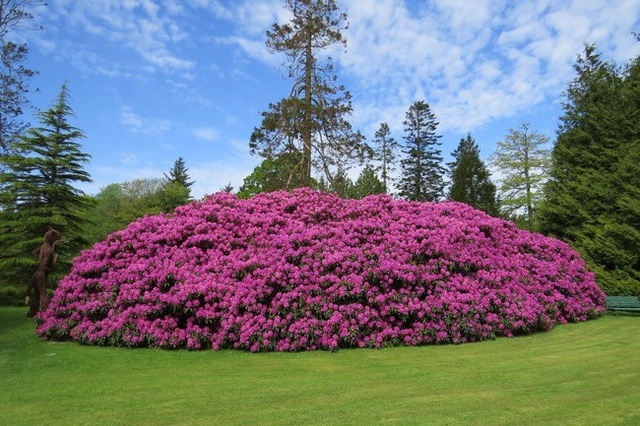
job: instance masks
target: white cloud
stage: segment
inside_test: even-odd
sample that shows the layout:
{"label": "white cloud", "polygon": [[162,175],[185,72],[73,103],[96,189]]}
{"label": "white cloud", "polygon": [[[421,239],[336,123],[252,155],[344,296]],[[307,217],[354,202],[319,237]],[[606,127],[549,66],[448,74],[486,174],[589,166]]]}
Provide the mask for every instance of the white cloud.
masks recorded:
{"label": "white cloud", "polygon": [[120,156],[120,161],[123,165],[130,166],[138,164],[138,158],[135,154],[131,153],[123,152]]}
{"label": "white cloud", "polygon": [[207,141],[214,141],[218,139],[218,132],[215,128],[209,127],[197,127],[192,130],[192,135],[199,139]]}
{"label": "white cloud", "polygon": [[629,0],[556,2],[549,0],[530,2],[443,0],[424,2],[402,2],[391,0],[347,0],[342,5],[349,15],[350,27],[345,34],[348,40],[348,53],[337,56],[342,67],[340,77],[351,76],[359,87],[349,87],[354,92],[363,93],[355,99],[354,106],[360,127],[373,127],[372,123],[389,120],[394,114],[396,122],[400,122],[411,103],[424,97],[440,121],[439,131],[465,132],[495,120],[524,112],[551,99],[556,99],[573,75],[572,65],[586,42],[595,42],[607,52],[616,52],[616,60],[626,61],[640,51],[629,35],[640,16],[640,4]]}
{"label": "white cloud", "polygon": [[[183,71],[192,69],[196,66],[194,61],[181,56],[178,52],[181,44],[189,36],[178,23],[184,8],[173,0],[163,0],[161,8],[157,2],[146,0],[127,0],[93,1],[71,0],[64,2],[51,2],[47,11],[51,20],[50,24],[55,22],[60,26],[76,27],[104,40],[117,47],[124,46],[134,52],[147,63],[155,68],[167,71]],[[80,43],[76,43],[76,49],[92,49]]]}
{"label": "white cloud", "polygon": [[120,123],[124,125],[134,132],[149,135],[159,135],[168,132],[171,128],[171,124],[168,120],[160,119],[155,119],[145,118],[138,115],[128,106],[122,106],[119,110],[119,115]]}

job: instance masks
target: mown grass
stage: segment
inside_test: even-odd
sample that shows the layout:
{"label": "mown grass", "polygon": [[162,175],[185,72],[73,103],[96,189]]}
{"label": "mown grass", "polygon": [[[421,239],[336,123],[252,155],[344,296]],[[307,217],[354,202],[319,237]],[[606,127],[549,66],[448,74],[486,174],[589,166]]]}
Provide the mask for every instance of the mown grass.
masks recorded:
{"label": "mown grass", "polygon": [[120,349],[41,341],[33,335],[33,322],[24,317],[25,308],[0,308],[0,425],[61,424],[183,424],[187,425],[234,424],[454,424],[503,425],[640,424],[640,316],[609,315],[586,323],[562,325],[547,333],[457,346],[402,347],[379,350],[341,350],[335,353],[322,352],[253,354],[233,351],[201,352]]}

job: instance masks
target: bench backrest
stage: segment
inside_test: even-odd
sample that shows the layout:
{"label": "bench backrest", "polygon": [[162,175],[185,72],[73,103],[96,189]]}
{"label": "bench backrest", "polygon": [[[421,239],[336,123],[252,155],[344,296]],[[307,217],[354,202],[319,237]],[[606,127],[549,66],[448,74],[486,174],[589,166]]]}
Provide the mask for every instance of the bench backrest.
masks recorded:
{"label": "bench backrest", "polygon": [[606,301],[607,306],[612,307],[633,307],[640,308],[640,299],[636,296],[607,296]]}

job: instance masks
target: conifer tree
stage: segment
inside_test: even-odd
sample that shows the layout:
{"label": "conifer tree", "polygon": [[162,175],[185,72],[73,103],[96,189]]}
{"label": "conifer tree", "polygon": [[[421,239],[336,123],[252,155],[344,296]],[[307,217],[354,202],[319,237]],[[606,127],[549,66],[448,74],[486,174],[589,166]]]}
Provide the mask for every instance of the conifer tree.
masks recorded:
{"label": "conifer tree", "polygon": [[310,186],[312,165],[325,174],[331,183],[333,171],[343,166],[349,160],[362,160],[370,156],[370,149],[359,132],[354,132],[346,118],[352,111],[351,96],[342,85],[337,85],[331,58],[319,53],[333,46],[347,46],[341,31],[346,27],[346,14],[339,12],[335,0],[285,0],[285,7],[293,16],[288,24],[274,24],[272,30],[267,32],[267,47],[273,53],[283,53],[288,60],[289,77],[295,79],[289,96],[274,104],[269,104],[269,110],[262,113],[263,118],[261,126],[254,129],[250,141],[250,151],[266,158],[279,156],[285,153],[300,154],[300,160],[291,172],[301,174],[300,185]]}
{"label": "conifer tree", "polygon": [[374,158],[380,162],[381,177],[384,188],[384,192],[388,193],[392,179],[390,175],[395,169],[395,163],[397,155],[398,145],[397,141],[392,137],[387,123],[381,123],[380,127],[374,136],[373,142],[374,146]]}
{"label": "conifer tree", "polygon": [[174,163],[173,167],[170,170],[168,175],[164,173],[164,181],[167,183],[176,183],[190,190],[191,186],[193,185],[194,181],[190,181],[190,177],[188,174],[188,169],[184,160],[181,156]]}
{"label": "conifer tree", "polygon": [[90,203],[89,198],[73,185],[84,182],[92,182],[89,173],[83,169],[83,164],[89,161],[90,156],[82,151],[79,139],[83,138],[83,132],[69,123],[69,117],[74,117],[69,102],[68,86],[64,84],[56,101],[51,108],[38,114],[42,127],[31,128],[14,146],[14,152],[0,158],[4,170],[0,172],[0,184],[3,208],[0,212],[0,271],[5,281],[24,285],[33,274],[36,260],[32,253],[42,242],[43,236],[49,227],[59,230],[65,240],[58,248],[61,270],[70,264],[71,258],[86,242],[82,232],[82,227],[85,221],[82,213]]}
{"label": "conifer tree", "polygon": [[451,182],[451,186],[449,190],[449,199],[465,203],[483,211],[491,215],[497,216],[499,213],[496,197],[496,186],[491,182],[489,173],[484,163],[480,158],[479,149],[478,145],[469,133],[466,138],[462,138],[457,148],[452,154],[454,161],[448,164],[450,169]]}
{"label": "conifer tree", "polygon": [[587,45],[575,65],[576,76],[567,89],[557,140],[553,148],[550,179],[544,189],[545,199],[540,210],[540,231],[567,241],[579,251],[596,273],[599,284],[607,294],[640,295],[640,121],[638,117],[640,102],[640,56],[621,68],[602,59],[595,46]]}
{"label": "conifer tree", "polygon": [[349,178],[344,169],[340,168],[335,174],[331,183],[330,187],[332,192],[333,192],[342,198],[354,198],[354,186],[353,181]]}
{"label": "conifer tree", "polygon": [[190,189],[194,182],[189,180],[188,170],[185,162],[183,158],[179,157],[175,162],[168,175],[164,173],[162,201],[162,209],[166,212],[171,212],[178,206],[187,204],[191,200]]}
{"label": "conifer tree", "polygon": [[374,169],[371,165],[366,165],[360,174],[353,186],[352,195],[354,198],[359,199],[363,198],[369,195],[380,194],[386,193],[383,182],[379,179]]}
{"label": "conifer tree", "polygon": [[409,109],[406,115],[406,119],[403,123],[405,127],[405,145],[403,151],[405,156],[401,161],[402,173],[399,185],[400,196],[408,200],[421,201],[440,201],[444,195],[444,177],[445,170],[442,163],[441,151],[436,148],[442,144],[437,140],[441,137],[435,133],[438,123],[428,104],[423,101],[416,101]]}

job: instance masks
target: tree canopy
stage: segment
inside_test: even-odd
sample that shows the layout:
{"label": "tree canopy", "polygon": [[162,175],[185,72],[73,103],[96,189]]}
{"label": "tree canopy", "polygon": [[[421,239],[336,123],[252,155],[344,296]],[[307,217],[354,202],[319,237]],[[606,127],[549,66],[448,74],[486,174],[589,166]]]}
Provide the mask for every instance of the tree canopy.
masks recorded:
{"label": "tree canopy", "polygon": [[82,131],[69,123],[69,118],[74,116],[69,103],[69,93],[66,83],[62,87],[54,106],[38,114],[42,126],[29,129],[25,135],[15,142],[13,153],[0,157],[2,168],[0,172],[1,204],[3,208],[0,212],[0,270],[7,281],[12,281],[16,284],[25,282],[34,272],[35,259],[31,252],[41,244],[44,233],[50,228],[54,228],[63,234],[65,242],[59,246],[62,267],[69,266],[71,258],[87,242],[81,228],[85,222],[83,211],[89,206],[89,199],[75,185],[82,182],[91,182],[91,177],[83,166],[91,157],[84,152],[78,140],[84,137]]}
{"label": "tree canopy", "polygon": [[337,84],[337,78],[334,72],[331,57],[324,56],[321,52],[335,45],[347,46],[342,32],[346,27],[346,14],[339,11],[335,0],[285,0],[285,7],[292,15],[291,21],[285,24],[274,24],[271,30],[267,32],[267,46],[271,53],[283,53],[287,60],[289,75],[294,81],[290,94],[277,103],[269,105],[269,110],[262,113],[263,119],[260,127],[255,128],[250,139],[251,152],[266,157],[277,157],[286,153],[294,155],[300,154],[299,162],[293,165],[292,174],[300,173],[300,186],[311,186],[311,170],[313,165],[332,181],[335,170],[343,166],[345,162],[355,159],[362,160],[370,155],[370,149],[364,142],[364,137],[352,128],[346,117],[352,113],[351,96],[343,86]]}
{"label": "tree canopy", "polygon": [[622,68],[603,60],[595,45],[587,45],[575,64],[576,76],[566,91],[558,137],[553,149],[549,183],[545,187],[545,199],[540,212],[540,228],[544,232],[569,242],[582,254],[597,274],[599,283],[608,294],[640,294],[640,58],[636,58]]}
{"label": "tree canopy", "polygon": [[188,173],[188,169],[183,158],[179,157],[175,162],[168,175],[164,173],[162,197],[162,210],[166,212],[171,212],[178,206],[187,204],[191,200],[190,189],[194,182],[190,180]]}
{"label": "tree canopy", "polygon": [[11,33],[16,27],[24,25],[34,17],[29,11],[35,4],[41,4],[40,0],[0,0],[0,152],[10,150],[19,137],[28,126],[22,119],[23,110],[30,105],[26,96],[29,91],[29,82],[35,71],[25,66],[29,50],[26,43],[17,43],[11,39]]}
{"label": "tree canopy", "polygon": [[457,148],[452,154],[453,160],[449,165],[451,180],[451,185],[449,191],[448,198],[455,201],[463,202],[494,216],[499,214],[498,204],[496,200],[496,186],[491,182],[489,173],[484,163],[480,158],[480,151],[478,145],[469,133],[466,138],[461,139]]}
{"label": "tree canopy", "polygon": [[401,161],[402,173],[399,184],[400,196],[413,201],[437,201],[443,198],[445,185],[443,176],[445,172],[442,162],[441,152],[437,147],[441,145],[439,141],[440,135],[436,134],[438,123],[435,116],[426,102],[422,101],[415,101],[406,113],[406,119],[403,123],[405,127],[405,145],[403,151],[405,156]]}
{"label": "tree canopy", "polygon": [[511,128],[503,140],[498,142],[496,150],[489,160],[499,172],[501,177],[498,189],[503,212],[524,227],[530,229],[535,229],[534,217],[536,209],[542,197],[542,188],[548,176],[549,150],[545,147],[549,142],[549,138],[531,129],[529,123],[522,123],[518,129]]}
{"label": "tree canopy", "polygon": [[300,170],[295,167],[300,161],[301,153],[284,153],[277,157],[270,157],[263,160],[261,164],[256,167],[250,175],[246,177],[238,193],[238,197],[243,198],[248,198],[262,192],[270,192],[278,190],[289,190],[297,187],[302,186],[302,179]]}

